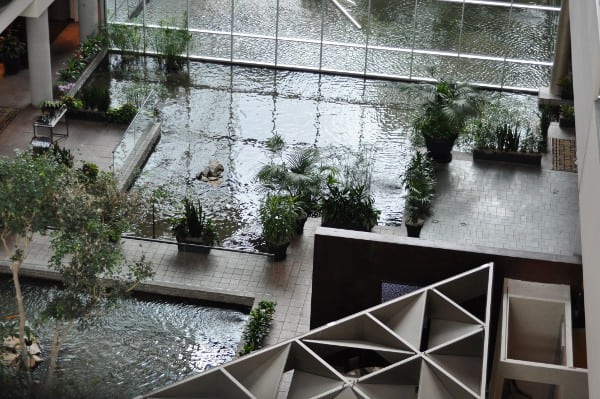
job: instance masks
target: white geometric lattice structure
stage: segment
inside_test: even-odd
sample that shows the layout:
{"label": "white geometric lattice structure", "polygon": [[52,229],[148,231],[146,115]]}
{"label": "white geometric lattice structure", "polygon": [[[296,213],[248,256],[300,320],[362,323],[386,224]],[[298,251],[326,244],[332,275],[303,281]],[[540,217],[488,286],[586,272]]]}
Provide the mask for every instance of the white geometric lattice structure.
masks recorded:
{"label": "white geometric lattice structure", "polygon": [[263,349],[144,396],[146,398],[276,398],[319,398],[360,399],[391,398],[424,399],[441,398],[465,399],[484,398],[486,387],[487,354],[493,265],[487,264],[477,268],[316,329],[300,337]]}

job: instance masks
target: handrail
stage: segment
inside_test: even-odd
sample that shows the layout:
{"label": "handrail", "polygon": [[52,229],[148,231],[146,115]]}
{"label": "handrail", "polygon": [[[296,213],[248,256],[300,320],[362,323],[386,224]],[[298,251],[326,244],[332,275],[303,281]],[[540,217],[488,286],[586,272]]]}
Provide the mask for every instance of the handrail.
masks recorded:
{"label": "handrail", "polygon": [[[118,171],[117,171],[115,163],[115,154],[120,147],[124,146],[125,140],[127,137],[128,133],[133,132],[133,140],[134,144],[132,149],[130,153],[123,158],[123,164],[134,151],[136,144],[138,141],[136,131],[136,125],[139,121],[140,117],[146,110],[148,103],[152,97],[156,95],[155,91],[152,88],[144,99],[138,109],[138,111],[124,132],[122,140],[118,143],[117,143],[112,151],[112,170],[116,175]],[[151,105],[154,109],[155,104]]]}

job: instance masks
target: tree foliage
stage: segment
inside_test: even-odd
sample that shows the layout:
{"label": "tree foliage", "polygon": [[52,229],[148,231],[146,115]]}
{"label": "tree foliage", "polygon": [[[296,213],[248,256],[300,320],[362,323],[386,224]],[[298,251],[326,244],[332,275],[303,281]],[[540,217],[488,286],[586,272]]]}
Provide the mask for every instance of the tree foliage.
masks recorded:
{"label": "tree foliage", "polygon": [[27,254],[27,246],[34,233],[47,233],[50,227],[52,257],[49,266],[61,274],[64,287],[47,305],[42,314],[55,322],[55,333],[52,340],[51,357],[47,380],[50,385],[60,346],[73,325],[83,329],[95,324],[103,310],[115,305],[117,298],[130,291],[140,281],[152,275],[151,265],[143,258],[133,262],[127,262],[119,242],[122,234],[132,228],[145,209],[145,203],[133,194],[125,193],[118,190],[114,176],[105,172],[91,174],[83,168],[73,170],[52,156],[36,156],[30,153],[20,153],[15,159],[0,158],[0,201],[3,205],[0,215],[3,226],[0,235],[6,251],[12,254],[11,263],[19,313],[20,337],[24,336],[26,318],[21,296],[18,275],[19,269]]}

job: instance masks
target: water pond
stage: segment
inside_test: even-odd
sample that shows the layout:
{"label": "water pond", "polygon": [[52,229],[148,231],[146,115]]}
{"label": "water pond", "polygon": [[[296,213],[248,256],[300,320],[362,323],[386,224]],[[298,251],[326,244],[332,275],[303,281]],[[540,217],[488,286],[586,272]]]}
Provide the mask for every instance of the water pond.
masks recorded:
{"label": "water pond", "polygon": [[[122,300],[118,308],[103,316],[101,325],[81,332],[74,328],[62,347],[55,376],[59,390],[48,397],[79,398],[130,398],[174,382],[193,374],[226,362],[234,357],[248,316],[240,310],[214,307],[188,301],[157,297]],[[41,309],[57,290],[54,285],[27,280],[23,285],[23,293],[26,309]],[[16,307],[12,282],[8,276],[0,275],[0,318],[16,314]],[[53,331],[50,324],[42,324],[36,328],[45,356],[49,356],[50,342]],[[43,379],[48,367],[48,361],[44,361],[33,373],[33,379]],[[28,317],[34,321],[36,315],[29,313]]]}

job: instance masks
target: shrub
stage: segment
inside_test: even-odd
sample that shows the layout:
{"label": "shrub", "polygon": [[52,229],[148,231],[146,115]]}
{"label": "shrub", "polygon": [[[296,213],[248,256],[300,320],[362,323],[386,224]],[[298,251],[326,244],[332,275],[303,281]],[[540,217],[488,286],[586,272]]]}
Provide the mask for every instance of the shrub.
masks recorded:
{"label": "shrub", "polygon": [[137,113],[138,109],[136,106],[130,103],[126,103],[121,106],[113,109],[109,109],[106,114],[107,121],[114,123],[119,123],[123,124],[130,123],[133,119]]}
{"label": "shrub", "polygon": [[269,249],[287,243],[295,235],[298,217],[301,210],[293,197],[285,195],[267,195],[259,210],[259,214],[263,228],[263,237],[266,244]]}
{"label": "shrub", "polygon": [[242,349],[239,354],[244,355],[258,349],[262,348],[265,339],[270,331],[273,318],[275,312],[276,302],[263,300],[259,302],[258,306],[250,312],[250,318],[242,336],[244,344]]}
{"label": "shrub", "polygon": [[321,197],[320,206],[322,217],[322,226],[329,227],[362,231],[370,231],[376,225],[380,211],[374,208],[374,201],[372,197],[366,189],[364,185],[349,185],[339,186],[335,184],[330,184],[328,193]]}
{"label": "shrub", "polygon": [[431,210],[435,193],[435,183],[436,179],[434,166],[430,158],[422,153],[417,152],[413,156],[407,166],[404,176],[402,180],[402,184],[406,190],[405,201],[405,219],[408,224],[417,224],[422,220],[431,215]]}
{"label": "shrub", "polygon": [[216,230],[210,218],[207,218],[200,203],[198,202],[197,206],[188,198],[183,198],[183,216],[176,217],[171,220],[172,230],[178,241],[184,241],[186,237],[200,238],[204,245],[213,246],[218,240]]}

